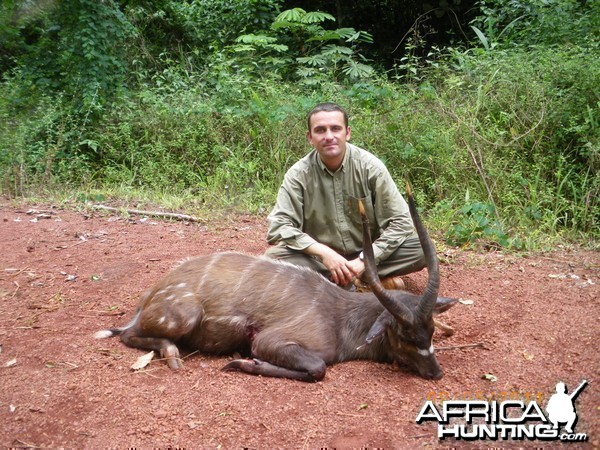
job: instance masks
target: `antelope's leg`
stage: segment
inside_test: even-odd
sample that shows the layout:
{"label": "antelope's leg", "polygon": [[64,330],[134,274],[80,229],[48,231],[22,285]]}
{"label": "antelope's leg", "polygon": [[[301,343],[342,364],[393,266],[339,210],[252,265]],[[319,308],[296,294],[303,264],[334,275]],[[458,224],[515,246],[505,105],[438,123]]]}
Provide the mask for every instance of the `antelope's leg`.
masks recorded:
{"label": "antelope's leg", "polygon": [[289,369],[271,364],[271,363],[257,359],[237,359],[232,361],[223,367],[222,370],[227,371],[231,371],[238,370],[246,373],[272,377],[293,379],[300,381],[311,382],[318,381],[311,375],[308,372]]}
{"label": "antelope's leg", "polygon": [[446,336],[450,336],[454,334],[454,329],[448,325],[447,325],[436,318],[433,318],[435,326],[441,330]]}
{"label": "antelope's leg", "polygon": [[173,342],[168,339],[163,338],[143,337],[138,336],[128,330],[121,335],[121,339],[124,344],[130,347],[153,350],[158,351],[163,359],[165,359],[169,367],[174,370],[181,369],[183,365],[178,348]]}
{"label": "antelope's leg", "polygon": [[252,341],[251,354],[255,360],[235,360],[226,366],[226,370],[237,369],[248,373],[274,377],[282,377],[305,381],[318,381],[324,378],[326,371],[326,362],[316,352],[308,350],[277,330],[263,330],[255,335]]}

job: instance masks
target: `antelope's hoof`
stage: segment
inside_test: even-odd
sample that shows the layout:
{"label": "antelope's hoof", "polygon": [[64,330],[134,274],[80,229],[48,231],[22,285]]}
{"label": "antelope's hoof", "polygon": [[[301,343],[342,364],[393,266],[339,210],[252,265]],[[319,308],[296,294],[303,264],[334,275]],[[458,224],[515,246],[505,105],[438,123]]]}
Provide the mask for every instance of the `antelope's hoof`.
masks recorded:
{"label": "antelope's hoof", "polygon": [[254,367],[260,363],[260,361],[253,359],[234,359],[223,367],[221,370],[224,371],[238,371],[251,372]]}
{"label": "antelope's hoof", "polygon": [[173,370],[178,370],[183,368],[183,362],[180,357],[179,351],[175,345],[172,344],[167,347],[160,350],[161,358],[165,359],[168,366]]}

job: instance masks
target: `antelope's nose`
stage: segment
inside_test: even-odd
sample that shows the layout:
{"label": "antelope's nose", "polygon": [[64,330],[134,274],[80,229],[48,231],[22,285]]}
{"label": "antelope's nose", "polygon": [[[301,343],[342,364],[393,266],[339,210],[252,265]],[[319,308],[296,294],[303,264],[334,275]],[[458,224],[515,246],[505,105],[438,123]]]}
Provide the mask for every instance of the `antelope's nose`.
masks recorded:
{"label": "antelope's nose", "polygon": [[421,376],[426,379],[438,380],[442,378],[444,374],[442,369],[438,367],[439,368],[432,368],[434,369],[424,371],[420,373]]}

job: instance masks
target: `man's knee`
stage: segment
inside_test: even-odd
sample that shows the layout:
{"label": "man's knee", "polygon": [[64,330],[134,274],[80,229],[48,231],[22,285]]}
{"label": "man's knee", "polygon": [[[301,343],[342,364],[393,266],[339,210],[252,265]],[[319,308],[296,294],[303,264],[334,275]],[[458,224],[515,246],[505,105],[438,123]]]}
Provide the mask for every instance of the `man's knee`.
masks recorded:
{"label": "man's knee", "polygon": [[407,238],[387,260],[381,262],[378,268],[380,276],[403,275],[419,271],[427,266],[425,256],[417,235]]}
{"label": "man's knee", "polygon": [[269,258],[277,260],[284,261],[297,266],[307,267],[318,272],[322,272],[327,269],[321,263],[314,258],[300,251],[290,249],[284,246],[273,246],[268,248],[264,255]]}
{"label": "man's knee", "polygon": [[284,259],[286,254],[288,250],[287,248],[278,246],[271,246],[265,251],[264,256],[265,256],[272,259]]}

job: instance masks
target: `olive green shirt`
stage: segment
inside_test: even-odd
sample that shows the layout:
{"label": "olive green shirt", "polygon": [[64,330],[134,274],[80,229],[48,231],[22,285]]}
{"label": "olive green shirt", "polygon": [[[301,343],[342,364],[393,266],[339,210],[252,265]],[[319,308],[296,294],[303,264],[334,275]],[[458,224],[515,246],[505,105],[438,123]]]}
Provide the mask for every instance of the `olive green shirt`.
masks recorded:
{"label": "olive green shirt", "polygon": [[414,228],[408,207],[384,164],[372,154],[347,142],[345,157],[339,169],[334,173],[328,170],[314,149],[288,170],[279,191],[276,205],[268,217],[267,241],[271,244],[283,245],[291,249],[302,251],[316,242],[323,243],[343,255],[356,254],[362,250],[362,223],[358,207],[358,199],[362,200],[368,216],[374,245],[376,263],[384,260],[396,250],[403,241],[414,233]]}

